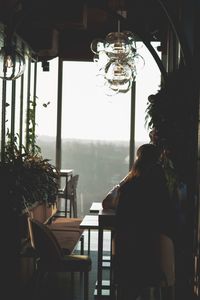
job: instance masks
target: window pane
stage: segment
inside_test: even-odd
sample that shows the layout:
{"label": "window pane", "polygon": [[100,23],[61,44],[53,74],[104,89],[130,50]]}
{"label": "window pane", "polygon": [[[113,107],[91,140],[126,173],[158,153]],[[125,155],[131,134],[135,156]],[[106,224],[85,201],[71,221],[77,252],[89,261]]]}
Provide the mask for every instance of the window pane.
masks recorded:
{"label": "window pane", "polygon": [[124,95],[120,94],[115,96],[106,96],[102,89],[96,86],[95,77],[95,65],[91,62],[64,62],[63,69],[63,90],[62,121],[62,168],[71,168],[80,175],[78,185],[79,215],[83,215],[89,213],[89,208],[92,202],[101,201],[112,186],[117,183],[128,173],[129,162],[130,113],[130,92]]}
{"label": "window pane", "polygon": [[56,142],[57,108],[57,85],[58,63],[58,59],[56,58],[48,62],[50,63],[50,68],[49,72],[44,72],[40,64],[38,64],[37,75],[37,97],[36,102],[37,100],[36,111],[36,129],[37,143],[41,148],[43,157],[50,159],[52,164],[55,164],[55,154]]}
{"label": "window pane", "polygon": [[12,81],[8,81],[7,79],[6,84],[6,106],[7,104],[6,109],[6,134],[7,132],[11,133],[11,119],[12,103]]}
{"label": "window pane", "polygon": [[26,134],[27,116],[27,105],[29,97],[28,92],[28,67],[29,69],[28,57],[26,57],[26,68],[24,73],[23,82],[23,98],[22,115],[22,144],[25,145],[26,145]]}
{"label": "window pane", "polygon": [[21,78],[18,78],[18,80],[16,80],[16,95],[15,100],[16,98],[15,105],[15,134],[19,134],[20,132],[20,96],[21,82]]}
{"label": "window pane", "polygon": [[[158,92],[159,88],[161,77],[160,71],[154,59],[149,51],[145,45],[141,42],[137,42],[138,50],[139,54],[144,58],[145,63],[143,68],[138,70],[136,81],[136,93],[135,116],[135,142],[136,148],[142,144],[150,141],[149,136],[149,132],[145,124],[145,120],[148,96]],[[156,49],[160,44],[159,42],[152,42],[152,46]]]}

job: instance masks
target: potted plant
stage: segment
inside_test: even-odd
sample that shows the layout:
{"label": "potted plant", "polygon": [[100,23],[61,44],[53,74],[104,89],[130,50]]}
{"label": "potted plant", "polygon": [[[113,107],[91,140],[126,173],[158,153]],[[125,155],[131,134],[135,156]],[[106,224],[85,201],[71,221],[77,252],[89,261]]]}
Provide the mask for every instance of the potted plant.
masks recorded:
{"label": "potted plant", "polygon": [[150,140],[160,148],[162,155],[162,162],[164,169],[172,202],[175,208],[176,218],[176,242],[178,249],[183,250],[185,241],[185,233],[187,230],[187,223],[190,217],[188,213],[189,201],[191,185],[192,185],[191,178],[193,161],[194,161],[192,149],[194,148],[194,137],[195,126],[194,107],[195,103],[194,99],[195,87],[195,81],[192,75],[192,70],[188,67],[182,67],[178,70],[169,74],[167,79],[161,86],[157,93],[148,97],[148,104],[146,112],[146,123],[150,131]]}
{"label": "potted plant", "polygon": [[30,210],[36,206],[44,204],[47,208],[56,202],[56,198],[58,187],[56,180],[58,177],[58,170],[52,165],[48,159],[43,159],[43,158],[39,150],[34,153],[30,151],[26,150],[24,146],[18,147],[17,138],[16,136],[13,141],[9,140],[8,141],[5,148],[5,155],[4,160],[0,162],[1,194],[1,199],[2,219],[6,227],[5,236],[5,243],[8,247],[9,251],[11,252],[9,256],[16,257],[15,261],[18,261],[19,254],[28,236],[27,217],[27,210]]}
{"label": "potted plant", "polygon": [[55,166],[50,163],[49,159],[43,159],[43,158],[39,151],[34,154],[26,150],[24,146],[20,149],[17,145],[17,139],[15,138],[13,142],[8,142],[6,146],[5,156],[5,160],[2,162],[0,162],[0,168],[2,175],[7,182],[6,187],[6,196],[8,199],[11,210],[19,215],[23,213],[26,208],[32,207],[37,203],[45,203],[48,205],[55,203],[58,186],[57,185],[56,180],[58,177],[58,172]]}
{"label": "potted plant", "polygon": [[162,84],[158,92],[156,94],[148,96],[148,103],[146,111],[146,124],[150,132],[150,140],[159,147],[163,154],[163,164],[171,179],[174,180],[173,176],[176,175],[178,182],[188,182],[188,171],[190,168],[191,159],[190,155],[191,144],[194,125],[193,110],[191,103],[192,94],[194,90],[191,75],[190,68],[184,66],[169,74],[167,79]]}

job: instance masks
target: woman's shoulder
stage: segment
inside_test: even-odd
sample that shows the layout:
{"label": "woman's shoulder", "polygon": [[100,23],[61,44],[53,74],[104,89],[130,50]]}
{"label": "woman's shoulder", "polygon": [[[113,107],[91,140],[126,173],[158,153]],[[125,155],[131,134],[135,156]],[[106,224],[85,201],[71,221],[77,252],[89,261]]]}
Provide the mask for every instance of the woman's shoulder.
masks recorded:
{"label": "woman's shoulder", "polygon": [[102,207],[105,209],[109,208],[114,209],[117,207],[118,201],[119,189],[119,185],[116,185],[116,186],[112,188],[112,189],[106,196],[103,200],[102,203]]}
{"label": "woman's shoulder", "polygon": [[131,192],[137,187],[140,182],[141,181],[139,177],[135,177],[131,178],[125,182],[121,187],[120,185],[119,192],[121,194],[125,193],[129,193]]}

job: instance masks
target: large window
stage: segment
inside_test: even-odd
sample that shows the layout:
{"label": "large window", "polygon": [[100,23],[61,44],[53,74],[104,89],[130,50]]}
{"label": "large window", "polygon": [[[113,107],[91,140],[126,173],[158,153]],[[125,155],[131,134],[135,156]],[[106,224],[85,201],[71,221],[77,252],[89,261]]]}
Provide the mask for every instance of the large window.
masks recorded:
{"label": "large window", "polygon": [[95,77],[95,65],[91,62],[64,62],[63,69],[63,93],[62,116],[62,168],[71,168],[80,175],[78,187],[79,207],[79,214],[83,215],[87,213],[92,202],[95,201],[101,201],[112,186],[120,181],[128,171],[129,165],[129,148],[130,126],[130,93],[111,97],[105,95],[100,88],[96,86]]}
{"label": "large window", "polygon": [[[78,211],[80,217],[88,213],[91,203],[95,201],[102,201],[108,191],[126,175],[129,169],[129,156],[131,117],[135,124],[135,146],[136,148],[143,143],[149,142],[149,136],[147,128],[145,126],[145,112],[147,105],[147,100],[149,95],[158,92],[160,81],[160,72],[152,56],[144,45],[139,45],[139,50],[145,61],[144,67],[138,71],[136,86],[135,116],[131,116],[131,92],[126,93],[113,96],[106,96],[102,89],[96,85],[96,78],[94,62],[63,62],[63,81],[62,100],[61,133],[62,143],[61,168],[66,169],[74,169],[74,173],[79,174],[78,191]],[[38,136],[38,142],[42,149],[43,156],[50,159],[55,163],[56,147],[57,89],[58,59],[50,60],[50,72],[43,72],[41,66],[38,66],[37,113],[37,121],[36,133]],[[159,44],[154,43],[155,47]]]}

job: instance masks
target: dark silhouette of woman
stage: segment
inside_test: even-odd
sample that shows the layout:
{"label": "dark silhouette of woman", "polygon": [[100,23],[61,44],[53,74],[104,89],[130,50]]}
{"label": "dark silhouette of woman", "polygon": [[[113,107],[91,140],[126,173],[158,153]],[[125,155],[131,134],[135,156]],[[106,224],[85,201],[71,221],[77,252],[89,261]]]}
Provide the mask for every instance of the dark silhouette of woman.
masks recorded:
{"label": "dark silhouette of woman", "polygon": [[129,300],[136,299],[144,288],[156,284],[160,277],[160,272],[157,251],[157,243],[160,232],[173,239],[174,227],[174,211],[173,206],[170,200],[165,177],[163,168],[159,163],[160,154],[158,148],[152,144],[144,144],[137,149],[137,158],[133,165],[132,169],[119,189],[119,199],[116,211],[115,238],[114,273],[114,277],[118,287],[118,299]]}

